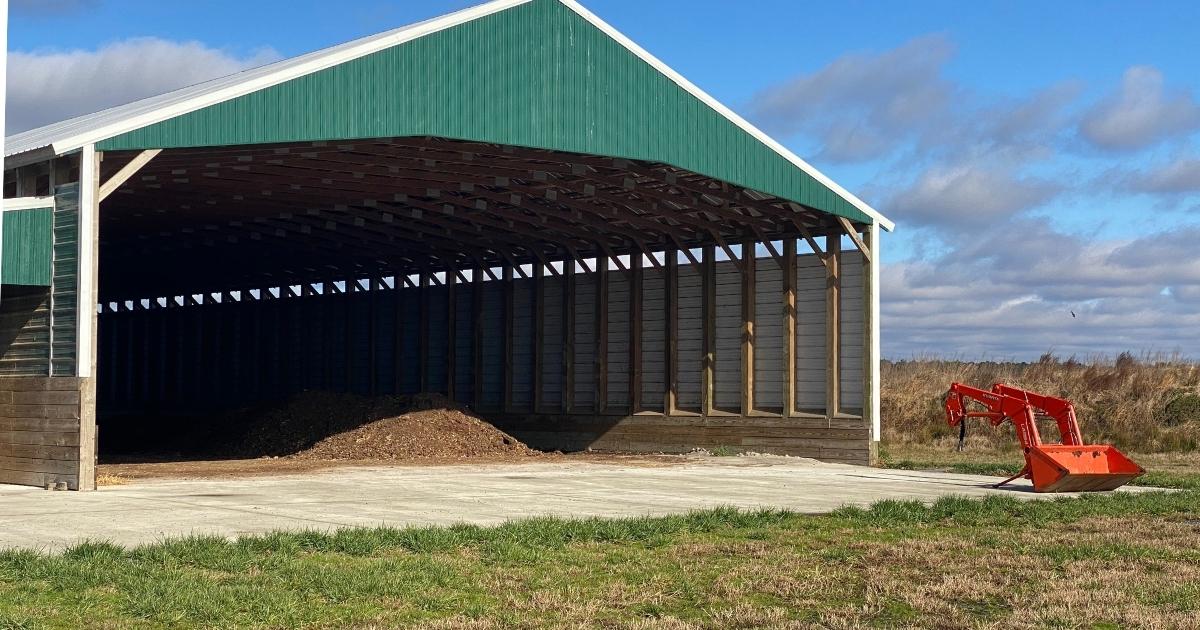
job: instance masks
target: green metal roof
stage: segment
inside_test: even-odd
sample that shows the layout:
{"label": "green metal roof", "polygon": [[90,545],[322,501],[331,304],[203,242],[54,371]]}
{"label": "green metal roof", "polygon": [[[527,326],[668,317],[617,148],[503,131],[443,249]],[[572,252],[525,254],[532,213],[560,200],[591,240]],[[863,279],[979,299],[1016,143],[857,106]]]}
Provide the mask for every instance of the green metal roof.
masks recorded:
{"label": "green metal roof", "polygon": [[98,150],[148,149],[412,136],[430,136],[661,162],[861,222],[892,229],[892,223],[571,0],[498,0],[463,12],[293,60],[247,73],[243,80],[220,80],[211,89],[189,88],[185,97],[131,104],[126,115],[115,110],[64,124],[60,134],[49,128],[13,138],[25,150],[48,145],[58,152],[95,141]]}

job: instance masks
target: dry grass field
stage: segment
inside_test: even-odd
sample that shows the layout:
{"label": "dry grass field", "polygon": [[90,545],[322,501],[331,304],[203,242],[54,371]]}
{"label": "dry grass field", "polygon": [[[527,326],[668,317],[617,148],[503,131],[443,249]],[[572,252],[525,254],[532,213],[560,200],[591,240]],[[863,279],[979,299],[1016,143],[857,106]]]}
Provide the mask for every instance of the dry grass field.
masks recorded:
{"label": "dry grass field", "polygon": [[[1170,356],[1134,356],[1125,353],[1115,359],[1063,360],[1049,354],[1032,363],[925,360],[885,362],[882,367],[881,400],[884,443],[891,446],[946,446],[957,441],[958,431],[946,425],[941,399],[952,381],[989,389],[997,381],[1073,400],[1086,442],[1111,443],[1125,450],[1142,453],[1195,451],[1200,445],[1200,365]],[[1011,424],[994,429],[977,420],[970,425],[971,447],[1003,450],[1016,446]],[[1044,436],[1057,439],[1056,430],[1051,423],[1041,429]]]}

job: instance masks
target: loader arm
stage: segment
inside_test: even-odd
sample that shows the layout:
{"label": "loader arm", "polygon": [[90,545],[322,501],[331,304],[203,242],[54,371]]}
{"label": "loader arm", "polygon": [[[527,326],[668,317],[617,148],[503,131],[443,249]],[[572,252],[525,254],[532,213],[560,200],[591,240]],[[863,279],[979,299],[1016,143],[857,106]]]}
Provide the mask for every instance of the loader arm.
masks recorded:
{"label": "loader arm", "polygon": [[[1073,406],[1069,400],[1043,395],[998,383],[989,391],[958,383],[952,383],[943,403],[949,426],[961,426],[969,418],[986,418],[994,427],[1008,420],[1013,423],[1025,457],[1025,466],[1018,474],[994,486],[998,487],[1020,477],[1030,478],[1036,492],[1113,490],[1144,474],[1144,470],[1114,447],[1106,445],[1084,445]],[[1056,420],[1061,436],[1061,443],[1043,444],[1037,426],[1037,409]],[[967,404],[972,401],[983,407],[985,411],[971,411]]]}

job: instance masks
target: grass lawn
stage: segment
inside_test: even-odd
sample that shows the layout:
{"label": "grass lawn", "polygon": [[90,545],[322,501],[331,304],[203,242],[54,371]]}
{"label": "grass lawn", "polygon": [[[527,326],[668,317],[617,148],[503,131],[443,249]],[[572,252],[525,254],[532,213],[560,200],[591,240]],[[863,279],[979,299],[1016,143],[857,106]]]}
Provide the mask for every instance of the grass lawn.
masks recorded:
{"label": "grass lawn", "polygon": [[230,541],[196,537],[132,550],[87,543],[55,557],[31,552],[0,552],[0,628],[381,627],[480,628],[505,627],[653,627],[674,628],[923,626],[954,627],[1197,627],[1200,614],[1200,490],[1171,493],[1121,494],[1025,503],[1006,496],[977,500],[946,498],[932,506],[892,501],[824,516],[716,510],[676,517],[623,520],[532,520],[496,527],[351,530],[333,534],[281,534]]}

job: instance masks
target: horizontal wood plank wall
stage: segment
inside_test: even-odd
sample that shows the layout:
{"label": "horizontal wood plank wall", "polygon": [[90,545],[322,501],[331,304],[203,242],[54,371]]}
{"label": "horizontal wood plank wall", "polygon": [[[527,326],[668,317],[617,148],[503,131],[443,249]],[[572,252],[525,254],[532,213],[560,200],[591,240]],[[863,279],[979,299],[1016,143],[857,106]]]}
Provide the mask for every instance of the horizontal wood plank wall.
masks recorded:
{"label": "horizontal wood plank wall", "polygon": [[842,411],[854,415],[862,415],[864,376],[863,372],[866,317],[864,307],[863,293],[865,289],[863,256],[856,250],[842,252],[840,261],[841,285],[841,325],[839,329],[841,359],[839,363]]}
{"label": "horizontal wood plank wall", "polygon": [[[69,377],[0,377],[0,483],[38,486],[65,481],[70,489],[79,489],[81,461],[81,404],[88,379]],[[93,460],[94,454],[84,454],[83,460]]]}
{"label": "horizontal wood plank wall", "polygon": [[[452,380],[454,397],[539,447],[674,451],[723,446],[863,463],[868,459],[868,428],[861,419],[863,359],[862,258],[854,251],[844,253],[840,378],[844,407],[834,419],[826,415],[825,266],[816,254],[789,255],[795,275],[795,342],[790,353],[784,351],[790,320],[786,315],[785,275],[774,256],[755,260],[755,274],[744,276],[735,261],[712,261],[710,282],[705,281],[703,266],[675,257],[666,265],[643,264],[636,270],[609,269],[602,284],[599,274],[568,266],[555,274],[542,269],[540,296],[535,280],[516,277],[506,270],[496,281],[479,272],[457,287],[453,304],[442,280],[398,279],[399,289],[381,283],[347,283],[350,291],[291,290],[288,296],[257,299],[224,297],[221,304],[143,307],[101,314],[101,417],[195,411],[215,402],[244,405],[281,398],[309,388],[383,394],[428,391],[446,393]],[[742,316],[751,311],[755,317],[754,405],[742,410]],[[705,303],[712,297],[716,410],[703,412]],[[793,358],[795,409],[785,410],[788,355]],[[638,408],[632,408],[633,362],[638,361]],[[743,295],[753,300],[753,309],[742,309]],[[671,413],[663,414],[670,400],[678,401]],[[634,325],[642,342],[634,350]],[[673,381],[678,396],[667,395]]]}

